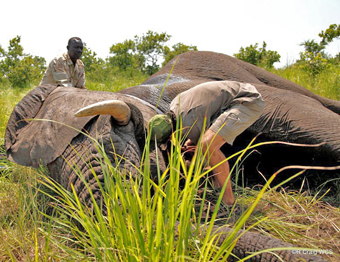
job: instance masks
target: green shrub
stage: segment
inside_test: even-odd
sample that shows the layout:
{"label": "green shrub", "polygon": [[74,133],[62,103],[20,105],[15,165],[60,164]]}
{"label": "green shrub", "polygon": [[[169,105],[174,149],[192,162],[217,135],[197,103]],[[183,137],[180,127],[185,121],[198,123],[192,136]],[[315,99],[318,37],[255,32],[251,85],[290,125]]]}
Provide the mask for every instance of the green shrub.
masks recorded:
{"label": "green shrub", "polygon": [[318,37],[321,37],[321,41],[318,43],[314,40],[307,40],[300,44],[300,45],[304,47],[305,51],[300,53],[300,58],[297,62],[301,68],[305,70],[309,73],[312,78],[319,74],[326,69],[332,64],[335,64],[339,62],[339,52],[334,58],[326,54],[325,50],[328,44],[335,39],[339,38],[340,34],[340,25],[333,24],[325,31],[320,32]]}
{"label": "green shrub", "polygon": [[165,61],[164,61],[163,65],[175,56],[190,50],[197,50],[197,46],[188,46],[181,43],[178,43],[172,46],[172,49],[165,45],[170,39],[172,36],[165,33],[157,33],[149,30],[147,33],[142,35],[141,37],[136,35],[133,40],[125,40],[125,41],[111,46],[110,52],[113,56],[109,57],[108,61],[111,65],[124,71],[129,70],[138,70],[146,74],[151,75],[160,69],[160,61],[163,57]]}
{"label": "green shrub", "polygon": [[277,51],[266,50],[267,45],[264,41],[263,44],[262,48],[258,48],[258,43],[254,44],[256,45],[251,45],[245,48],[241,47],[239,51],[239,53],[234,54],[234,56],[241,60],[263,68],[273,68],[273,64],[280,61],[280,56]]}
{"label": "green shrub", "polygon": [[40,81],[44,72],[46,62],[44,58],[36,56],[28,55],[23,52],[24,48],[20,45],[21,37],[17,36],[11,40],[7,51],[0,47],[0,57],[4,58],[0,62],[0,81],[3,82],[8,80],[13,87],[17,87],[22,88],[27,87],[33,84],[37,85]]}
{"label": "green shrub", "polygon": [[310,72],[298,63],[280,69],[276,69],[272,68],[269,71],[285,78],[294,82],[304,87],[321,96],[336,100],[340,100],[340,68],[338,64],[334,63],[328,63],[326,68],[315,75],[311,76]]}

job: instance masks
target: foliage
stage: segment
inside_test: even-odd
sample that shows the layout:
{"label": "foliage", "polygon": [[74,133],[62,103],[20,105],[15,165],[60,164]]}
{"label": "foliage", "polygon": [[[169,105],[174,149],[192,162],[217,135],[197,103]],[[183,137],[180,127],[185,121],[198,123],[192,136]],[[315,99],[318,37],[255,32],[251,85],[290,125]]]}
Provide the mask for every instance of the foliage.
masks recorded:
{"label": "foliage", "polygon": [[310,71],[304,66],[300,62],[283,68],[276,69],[274,68],[269,71],[274,73],[300,85],[304,87],[321,96],[336,100],[340,100],[340,68],[338,64],[333,63],[329,63],[326,68],[315,75],[311,77]]}
{"label": "foliage", "polygon": [[[301,43],[301,46],[304,46],[305,51],[300,53],[300,58],[297,62],[301,68],[305,70],[313,77],[314,77],[327,68],[332,64],[338,63],[338,61],[329,56],[324,52],[328,44],[340,36],[340,25],[333,24],[325,31],[320,32],[318,37],[321,37],[321,41],[318,43],[313,40],[308,40]],[[337,56],[339,60],[339,53]]]}
{"label": "foliage", "polygon": [[178,43],[172,46],[172,51],[169,47],[165,46],[164,51],[164,62],[162,63],[162,67],[163,66],[168,63],[171,59],[180,54],[190,51],[197,51],[197,47],[195,46],[189,46],[182,43]]}
{"label": "foliage", "polygon": [[112,65],[117,67],[123,70],[127,70],[127,68],[138,68],[142,65],[137,64],[141,59],[136,51],[136,46],[134,41],[132,40],[126,40],[122,43],[119,43],[111,46],[110,51],[110,53],[114,55],[114,56],[109,58],[109,60]]}
{"label": "foliage", "polygon": [[21,88],[26,87],[32,83],[36,83],[40,80],[45,69],[45,65],[46,61],[43,57],[29,55],[24,53],[24,48],[20,45],[21,38],[22,37],[18,36],[10,40],[9,46],[7,51],[0,47],[0,58],[2,58],[0,62],[0,81],[4,81],[6,79],[10,82],[13,87],[19,87]]}
{"label": "foliage", "polygon": [[142,72],[146,72],[150,75],[157,72],[159,69],[158,61],[164,52],[165,44],[167,42],[170,40],[171,36],[165,33],[160,34],[150,31],[149,30],[146,34],[141,37],[135,36],[135,41],[137,50],[140,55],[139,57],[142,57],[141,62],[143,63]]}
{"label": "foliage", "polygon": [[313,40],[307,40],[300,44],[300,46],[304,46],[306,52],[311,53],[314,57],[320,54],[324,57],[326,58],[327,57],[324,51],[324,49],[327,47],[323,44],[319,44],[317,43]]}
{"label": "foliage", "polygon": [[279,62],[281,57],[278,53],[277,51],[267,50],[266,49],[267,45],[265,41],[260,49],[257,42],[255,45],[251,45],[245,48],[241,47],[239,51],[240,52],[233,55],[239,59],[252,64],[258,66],[265,68],[272,68],[275,62]]}
{"label": "foliage", "polygon": [[308,40],[301,43],[301,46],[304,46],[305,50],[304,52],[300,52],[300,60],[297,62],[299,63],[301,68],[305,69],[307,71],[312,75],[310,76],[314,76],[318,74],[328,66],[329,64],[328,58],[324,50],[326,46],[322,43],[318,44],[313,40]]}
{"label": "foliage", "polygon": [[146,34],[140,37],[136,35],[133,40],[126,40],[122,43],[114,44],[110,49],[110,53],[115,56],[109,58],[110,64],[117,66],[125,71],[129,67],[148,73],[150,75],[154,73],[159,70],[159,66],[157,63],[160,57],[164,51],[164,47],[165,43],[169,40],[171,36],[165,33],[160,34],[150,31],[149,30]]}
{"label": "foliage", "polygon": [[18,102],[20,102],[23,97],[30,91],[30,87],[24,88],[12,88],[10,84],[8,83],[1,83],[0,81],[0,98],[1,96],[0,103],[0,145],[3,145],[4,143],[5,130],[7,125],[8,120],[13,109]]}
{"label": "foliage", "polygon": [[340,24],[336,25],[337,24],[331,24],[327,30],[325,31],[321,31],[321,33],[319,33],[319,37],[321,37],[322,38],[321,43],[325,45],[329,44],[331,42],[335,39],[340,37]]}
{"label": "foliage", "polygon": [[102,69],[103,63],[104,65],[104,60],[100,58],[97,57],[97,53],[92,51],[91,49],[87,47],[86,43],[84,43],[84,46],[82,55],[81,59],[84,64],[85,70],[86,74],[87,73]]}
{"label": "foliage", "polygon": [[165,33],[160,34],[152,31],[149,31],[140,37],[136,35],[133,40],[126,40],[123,42],[111,46],[110,51],[113,56],[109,58],[110,65],[116,66],[122,70],[139,70],[144,73],[151,75],[159,70],[160,66],[159,62],[163,57],[167,62],[176,55],[177,55],[190,50],[197,50],[196,46],[189,46],[179,43],[172,46],[173,50],[164,44],[170,40],[171,36]]}

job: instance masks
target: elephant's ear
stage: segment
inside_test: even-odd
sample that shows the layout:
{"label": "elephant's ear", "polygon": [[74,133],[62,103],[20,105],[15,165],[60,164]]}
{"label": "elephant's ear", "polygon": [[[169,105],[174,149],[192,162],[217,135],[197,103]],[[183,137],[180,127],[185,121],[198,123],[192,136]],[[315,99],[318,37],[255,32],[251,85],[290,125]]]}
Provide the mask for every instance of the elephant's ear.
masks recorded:
{"label": "elephant's ear", "polygon": [[45,100],[48,96],[58,85],[43,85],[34,89],[27,94],[15,107],[9,119],[6,130],[5,135],[5,147],[7,151],[16,141],[17,137],[21,130],[29,124],[28,119],[32,119],[36,116],[43,104]]}
{"label": "elephant's ear", "polygon": [[81,130],[92,117],[86,117],[78,118],[74,117],[75,112],[86,105],[106,99],[114,99],[115,97],[110,93],[100,93],[92,92],[90,96],[88,91],[75,88],[59,87],[48,90],[48,87],[38,87],[29,94],[17,105],[12,114],[6,130],[6,150],[8,159],[21,165],[37,167],[41,164],[45,165],[50,163],[56,159],[65,149],[72,139],[79,134],[79,130]]}

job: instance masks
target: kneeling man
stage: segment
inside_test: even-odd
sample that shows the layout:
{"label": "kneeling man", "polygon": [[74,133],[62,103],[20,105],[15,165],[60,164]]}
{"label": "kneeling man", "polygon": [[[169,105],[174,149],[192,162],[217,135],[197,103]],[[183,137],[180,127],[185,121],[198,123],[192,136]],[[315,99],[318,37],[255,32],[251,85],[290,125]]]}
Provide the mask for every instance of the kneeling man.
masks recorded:
{"label": "kneeling man", "polygon": [[[226,189],[222,197],[223,203],[229,206],[233,205],[235,201],[229,176],[230,168],[225,156],[220,149],[225,143],[232,145],[236,137],[244,131],[256,121],[262,113],[264,108],[264,102],[260,94],[252,84],[230,81],[215,81],[200,84],[188,90],[177,95],[170,105],[170,113],[165,115],[157,115],[152,118],[149,123],[149,127],[152,139],[156,139],[160,143],[169,137],[176,127],[176,121],[181,121],[181,125],[184,129],[184,133],[188,138],[184,145],[186,149],[191,149],[200,142],[202,149],[210,166],[216,166],[213,171],[213,182],[214,186],[219,188],[223,187],[228,178]],[[204,133],[201,137],[202,130]]]}

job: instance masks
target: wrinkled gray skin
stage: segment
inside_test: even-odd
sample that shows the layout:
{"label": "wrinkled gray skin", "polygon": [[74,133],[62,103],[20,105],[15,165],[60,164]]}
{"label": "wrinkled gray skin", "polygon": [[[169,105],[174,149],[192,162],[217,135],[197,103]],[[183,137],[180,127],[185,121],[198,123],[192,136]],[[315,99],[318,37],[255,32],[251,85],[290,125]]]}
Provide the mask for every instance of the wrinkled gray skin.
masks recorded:
{"label": "wrinkled gray skin", "polygon": [[[340,136],[338,131],[340,124],[340,102],[322,98],[291,82],[254,66],[223,54],[196,51],[183,54],[172,60],[164,68],[140,85],[126,89],[116,93],[91,91],[50,85],[38,87],[30,92],[15,108],[8,123],[5,140],[8,159],[23,165],[30,166],[47,165],[53,178],[69,190],[72,183],[79,196],[91,207],[89,194],[80,180],[74,173],[70,164],[78,166],[91,186],[97,201],[100,201],[99,187],[86,163],[89,161],[103,184],[103,178],[98,160],[100,156],[90,139],[77,130],[85,131],[102,142],[114,165],[115,159],[111,142],[114,144],[116,154],[126,157],[129,161],[120,160],[120,167],[133,171],[131,164],[139,165],[144,143],[146,122],[155,114],[166,112],[172,99],[180,92],[203,82],[221,80],[232,80],[254,84],[262,95],[266,103],[265,111],[259,120],[246,131],[235,143],[235,147],[248,143],[258,132],[263,134],[259,137],[263,141],[277,140],[298,143],[325,143],[323,146],[309,149],[305,155],[300,153],[296,156],[302,161],[323,161],[327,158],[328,163],[336,163],[340,158]],[[78,118],[74,117],[75,112],[87,105],[110,99],[117,99],[127,102],[133,113],[130,122],[124,126],[119,126],[111,116],[104,115]],[[255,233],[246,233],[239,240],[233,251],[238,257],[244,257],[246,252],[281,246],[290,246],[290,244]],[[282,251],[278,254],[287,262],[299,258],[290,251]],[[267,253],[256,257],[253,261],[276,261],[274,256]],[[157,102],[169,73],[174,65],[174,69],[156,109]],[[300,255],[307,261],[324,261],[318,256]],[[277,148],[269,147],[269,155],[276,154]],[[28,121],[24,119],[47,119],[55,121]],[[165,168],[164,158],[160,157],[161,169]],[[150,161],[155,162],[155,156],[151,154]],[[223,228],[224,233],[228,233],[228,228]],[[275,165],[271,159],[267,164]]]}

